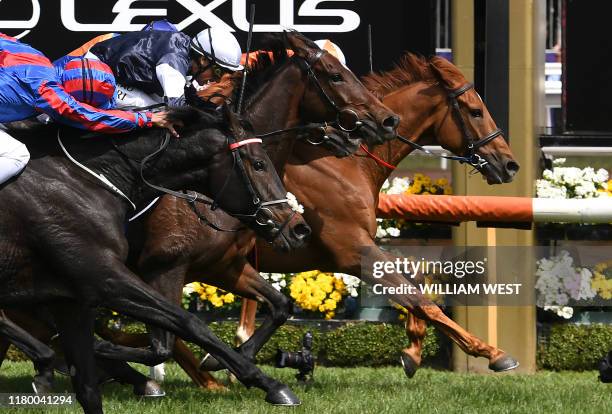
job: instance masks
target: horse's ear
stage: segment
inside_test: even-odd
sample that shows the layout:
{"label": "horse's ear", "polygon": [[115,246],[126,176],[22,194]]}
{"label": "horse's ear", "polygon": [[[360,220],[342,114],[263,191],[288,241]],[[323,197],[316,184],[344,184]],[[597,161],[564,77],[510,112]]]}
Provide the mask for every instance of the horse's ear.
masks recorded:
{"label": "horse's ear", "polygon": [[297,32],[284,32],[285,38],[289,48],[298,56],[305,59],[309,58],[313,53],[314,48],[313,45],[318,49],[317,45],[309,41]]}
{"label": "horse's ear", "polygon": [[446,59],[438,57],[435,57],[430,60],[429,67],[436,78],[447,90],[455,90],[463,86],[466,82],[464,78],[452,64]]}
{"label": "horse's ear", "polygon": [[238,138],[241,138],[243,134],[243,129],[239,119],[237,115],[233,112],[228,104],[224,102],[223,107],[223,113],[232,134]]}

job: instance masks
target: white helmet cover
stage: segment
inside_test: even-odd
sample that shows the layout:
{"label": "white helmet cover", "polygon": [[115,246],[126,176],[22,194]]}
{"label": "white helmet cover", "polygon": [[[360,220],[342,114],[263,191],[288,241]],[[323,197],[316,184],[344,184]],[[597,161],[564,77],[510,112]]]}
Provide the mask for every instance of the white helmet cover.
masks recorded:
{"label": "white helmet cover", "polygon": [[321,49],[326,51],[335,57],[346,67],[346,59],[344,54],[339,46],[327,39],[322,39],[320,40],[316,40],[315,42]]}
{"label": "white helmet cover", "polygon": [[191,43],[191,48],[196,52],[206,57],[220,66],[233,71],[238,71],[244,69],[241,64],[242,52],[240,45],[234,35],[230,32],[223,29],[213,27],[202,31],[192,38]]}

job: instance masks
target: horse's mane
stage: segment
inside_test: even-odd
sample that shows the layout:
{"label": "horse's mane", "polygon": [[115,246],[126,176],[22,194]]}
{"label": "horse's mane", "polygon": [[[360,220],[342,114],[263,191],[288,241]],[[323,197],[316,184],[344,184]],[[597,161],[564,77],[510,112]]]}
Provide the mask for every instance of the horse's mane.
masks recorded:
{"label": "horse's mane", "polygon": [[435,57],[428,59],[422,56],[407,52],[404,56],[403,55],[393,69],[385,72],[374,73],[366,75],[362,80],[365,86],[372,92],[380,98],[396,90],[401,87],[421,81],[435,83],[437,80],[435,75],[430,66],[438,61],[439,57]]}
{"label": "horse's mane", "polygon": [[[289,46],[284,33],[272,33],[263,35],[260,47],[261,50],[256,52],[256,62],[249,67],[249,73],[246,84],[244,98],[247,107],[252,97],[275,76],[278,72],[290,59],[288,52]],[[240,82],[234,90],[239,91]]]}
{"label": "horse's mane", "polygon": [[183,106],[181,107],[173,107],[168,110],[167,114],[169,121],[182,123],[187,129],[201,128],[200,127],[204,126],[208,128],[214,128],[226,130],[227,128],[223,115],[215,111],[204,111],[192,106]]}

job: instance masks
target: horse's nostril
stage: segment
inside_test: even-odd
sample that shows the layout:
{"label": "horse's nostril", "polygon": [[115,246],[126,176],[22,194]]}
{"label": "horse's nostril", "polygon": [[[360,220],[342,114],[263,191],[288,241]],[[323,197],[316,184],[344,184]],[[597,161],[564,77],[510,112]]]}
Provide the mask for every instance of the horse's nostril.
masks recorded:
{"label": "horse's nostril", "polygon": [[294,227],[294,232],[296,236],[300,239],[304,239],[308,238],[311,234],[311,230],[309,226],[305,224],[299,224]]}
{"label": "horse's nostril", "polygon": [[383,125],[386,129],[394,131],[399,125],[400,121],[399,116],[395,115],[388,117],[383,121]]}
{"label": "horse's nostril", "polygon": [[510,160],[506,162],[505,167],[507,172],[510,176],[514,176],[519,170],[520,168],[519,164],[516,161]]}

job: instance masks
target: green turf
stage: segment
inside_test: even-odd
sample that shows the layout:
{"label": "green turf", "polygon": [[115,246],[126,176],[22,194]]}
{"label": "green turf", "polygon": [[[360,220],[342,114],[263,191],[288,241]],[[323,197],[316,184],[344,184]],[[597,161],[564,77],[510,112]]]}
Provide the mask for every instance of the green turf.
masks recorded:
{"label": "green turf", "polygon": [[[168,395],[162,400],[140,400],[132,396],[131,389],[115,384],[105,385],[104,390],[104,407],[106,413],[169,414],[214,413],[224,414],[233,413],[317,413],[321,414],[336,413],[444,413],[612,413],[612,385],[597,383],[595,372],[573,373],[541,372],[535,375],[490,375],[458,374],[422,369],[411,381],[404,377],[401,368],[317,368],[315,385],[307,390],[297,387],[290,370],[280,370],[264,367],[265,371],[286,382],[298,393],[304,403],[298,408],[272,407],[263,402],[264,394],[258,390],[248,390],[239,385],[232,385],[229,392],[206,392],[195,389],[185,375],[173,364],[166,366],[167,378],[164,386]],[[0,371],[0,391],[5,392],[29,392],[31,364],[22,362],[5,362]],[[80,412],[78,405],[68,409],[32,409],[24,408],[8,411],[22,414],[50,412]],[[56,387],[58,391],[71,389],[62,377]]]}

